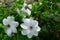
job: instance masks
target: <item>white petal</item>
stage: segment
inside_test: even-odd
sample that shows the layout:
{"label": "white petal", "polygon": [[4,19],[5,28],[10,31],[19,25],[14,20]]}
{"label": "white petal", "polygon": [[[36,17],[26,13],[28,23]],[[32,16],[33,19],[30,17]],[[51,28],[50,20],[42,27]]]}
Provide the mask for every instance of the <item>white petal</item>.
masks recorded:
{"label": "white petal", "polygon": [[8,36],[11,36],[12,32],[11,29],[8,29],[4,31],[6,32]]}
{"label": "white petal", "polygon": [[38,22],[36,20],[30,19],[30,25],[34,27],[38,25]]}
{"label": "white petal", "polygon": [[37,27],[37,31],[40,31],[42,29],[39,27]]}
{"label": "white petal", "polygon": [[30,19],[26,18],[23,18],[23,20],[24,24],[30,26]]}
{"label": "white petal", "polygon": [[35,36],[38,36],[38,32],[41,30],[39,26],[35,26],[37,27],[33,27],[32,32]]}
{"label": "white petal", "polygon": [[15,33],[17,33],[17,29],[16,28],[12,28],[12,32]]}
{"label": "white petal", "polygon": [[38,32],[34,32],[34,35],[37,36],[38,36]]}
{"label": "white petal", "polygon": [[40,26],[36,27],[37,31],[40,31],[42,29],[39,27]]}
{"label": "white petal", "polygon": [[32,9],[32,5],[30,4],[27,6],[31,9]]}
{"label": "white petal", "polygon": [[24,24],[19,25],[24,29],[28,29],[29,26],[28,26],[23,23]]}
{"label": "white petal", "polygon": [[4,25],[8,25],[9,23],[10,22],[6,19],[3,19],[3,23]]}
{"label": "white petal", "polygon": [[13,16],[9,16],[8,15],[7,20],[9,20],[9,22],[10,22],[14,21],[14,17]]}
{"label": "white petal", "polygon": [[20,14],[20,11],[17,7],[17,13]]}
{"label": "white petal", "polygon": [[38,36],[38,32],[34,27],[32,31],[31,29],[31,33],[36,36]]}
{"label": "white petal", "polygon": [[31,11],[28,9],[26,9],[26,13],[28,13],[28,15],[31,15]]}
{"label": "white petal", "polygon": [[10,24],[11,26],[16,28],[17,26],[18,28],[19,23],[14,21],[13,20]]}
{"label": "white petal", "polygon": [[30,30],[27,30],[23,29],[21,33],[23,34],[21,35],[26,35],[30,33]]}
{"label": "white petal", "polygon": [[28,38],[32,38],[33,34],[31,33],[30,32],[27,36]]}
{"label": "white petal", "polygon": [[37,26],[33,28],[33,31],[39,32],[41,29],[39,26]]}

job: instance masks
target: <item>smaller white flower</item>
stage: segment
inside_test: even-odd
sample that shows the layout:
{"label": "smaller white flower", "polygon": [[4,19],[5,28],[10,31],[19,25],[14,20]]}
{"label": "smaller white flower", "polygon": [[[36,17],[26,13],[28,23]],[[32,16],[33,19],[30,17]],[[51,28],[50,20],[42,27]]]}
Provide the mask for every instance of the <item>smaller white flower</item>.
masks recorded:
{"label": "smaller white flower", "polygon": [[27,15],[31,15],[31,13],[30,9],[32,9],[32,5],[31,4],[27,4],[25,2],[21,10],[23,12],[25,12],[29,14]]}
{"label": "smaller white flower", "polygon": [[27,35],[28,38],[31,38],[34,34],[34,36],[38,36],[38,32],[42,29],[38,26],[38,22],[37,21],[32,19],[33,18],[26,19],[28,18],[24,18],[23,21],[23,22],[25,22],[20,25],[23,29],[21,33],[23,34],[21,35]]}
{"label": "smaller white flower", "polygon": [[17,7],[17,13],[20,14],[20,11]]}
{"label": "smaller white flower", "polygon": [[7,33],[8,36],[11,36],[13,32],[14,33],[18,33],[17,32],[16,26],[17,27],[19,23],[15,21],[14,22],[14,17],[12,16],[8,16],[8,17],[3,19],[3,24],[6,26],[5,33]]}

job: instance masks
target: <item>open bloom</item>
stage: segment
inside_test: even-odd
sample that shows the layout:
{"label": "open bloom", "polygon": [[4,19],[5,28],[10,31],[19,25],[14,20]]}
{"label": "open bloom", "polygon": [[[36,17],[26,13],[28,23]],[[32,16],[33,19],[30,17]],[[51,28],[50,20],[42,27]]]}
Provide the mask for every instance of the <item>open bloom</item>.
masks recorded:
{"label": "open bloom", "polygon": [[27,35],[28,38],[31,38],[34,34],[34,36],[38,36],[38,32],[42,29],[38,26],[38,22],[37,21],[32,19],[33,18],[26,19],[28,18],[24,18],[23,21],[23,22],[25,22],[20,25],[23,29],[21,33],[23,34],[21,35]]}
{"label": "open bloom", "polygon": [[28,13],[28,15],[31,15],[31,13],[30,9],[32,9],[32,5],[31,4],[27,4],[25,2],[21,10],[22,11]]}
{"label": "open bloom", "polygon": [[14,22],[14,17],[12,16],[8,16],[8,17],[3,19],[3,24],[6,26],[5,33],[7,33],[8,36],[11,36],[13,32],[14,33],[18,33],[17,32],[16,26],[17,27],[19,23],[15,21]]}

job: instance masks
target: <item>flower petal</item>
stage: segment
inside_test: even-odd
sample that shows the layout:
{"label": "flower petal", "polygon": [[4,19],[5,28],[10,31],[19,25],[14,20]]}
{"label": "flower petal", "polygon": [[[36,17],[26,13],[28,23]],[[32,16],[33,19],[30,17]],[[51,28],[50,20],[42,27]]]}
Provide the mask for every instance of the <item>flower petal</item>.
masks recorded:
{"label": "flower petal", "polygon": [[31,11],[28,9],[26,9],[26,13],[28,13],[28,15],[31,15]]}
{"label": "flower petal", "polygon": [[19,25],[24,29],[28,29],[29,26],[28,26],[23,23],[24,24]]}
{"label": "flower petal", "polygon": [[9,23],[7,19],[3,19],[3,23],[4,25],[8,25]]}
{"label": "flower petal", "polygon": [[12,28],[12,32],[15,33],[17,33],[17,29],[16,28]]}
{"label": "flower petal", "polygon": [[19,23],[14,21],[13,20],[10,24],[11,26],[16,28],[17,26],[18,28]]}
{"label": "flower petal", "polygon": [[30,30],[23,29],[21,33],[23,34],[21,35],[26,35],[30,33]]}
{"label": "flower petal", "polygon": [[32,5],[30,4],[27,6],[31,9],[32,9]]}
{"label": "flower petal", "polygon": [[30,26],[30,19],[24,18],[23,19],[24,24]]}
{"label": "flower petal", "polygon": [[33,31],[39,32],[41,29],[39,26],[37,26],[33,28]]}
{"label": "flower petal", "polygon": [[28,38],[32,38],[33,34],[31,33],[30,32],[27,36]]}
{"label": "flower petal", "polygon": [[35,31],[34,34],[36,36],[38,36],[38,32]]}
{"label": "flower petal", "polygon": [[12,32],[10,28],[4,31],[6,32],[8,36],[11,36]]}
{"label": "flower petal", "polygon": [[38,25],[36,28],[37,31],[40,31],[41,29]]}
{"label": "flower petal", "polygon": [[9,22],[10,22],[14,21],[14,17],[13,16],[9,16],[8,15],[7,20],[9,20]]}
{"label": "flower petal", "polygon": [[31,19],[30,20],[30,25],[34,27],[37,25],[38,25],[38,21]]}

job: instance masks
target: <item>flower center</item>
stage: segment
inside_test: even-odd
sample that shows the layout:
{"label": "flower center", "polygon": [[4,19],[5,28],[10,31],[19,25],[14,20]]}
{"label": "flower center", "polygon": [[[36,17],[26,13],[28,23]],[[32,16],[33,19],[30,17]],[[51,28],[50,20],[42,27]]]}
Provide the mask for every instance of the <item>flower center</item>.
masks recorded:
{"label": "flower center", "polygon": [[8,23],[7,27],[10,28],[10,25]]}
{"label": "flower center", "polygon": [[29,8],[28,7],[28,6],[29,5],[25,6],[25,9]]}
{"label": "flower center", "polygon": [[33,28],[31,25],[30,27],[31,31]]}

